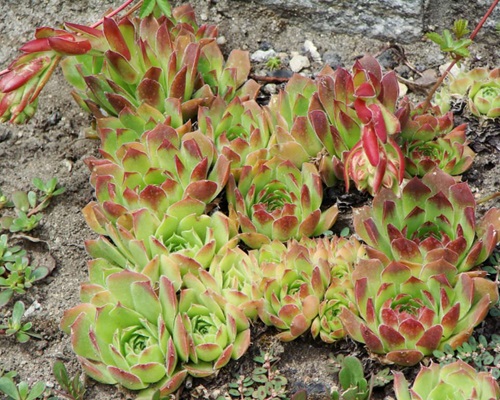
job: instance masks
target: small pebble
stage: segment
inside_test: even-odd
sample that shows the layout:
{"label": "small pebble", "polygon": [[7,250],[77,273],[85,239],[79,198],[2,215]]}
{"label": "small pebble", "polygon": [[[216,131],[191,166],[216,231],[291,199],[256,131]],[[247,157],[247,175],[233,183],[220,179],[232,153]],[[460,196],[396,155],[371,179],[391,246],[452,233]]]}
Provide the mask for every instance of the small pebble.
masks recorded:
{"label": "small pebble", "polygon": [[262,89],[263,92],[270,95],[276,94],[278,90],[277,89],[277,85],[275,84],[269,83],[271,84],[266,84]]}
{"label": "small pebble", "polygon": [[321,56],[318,51],[316,46],[314,45],[312,41],[308,40],[307,39],[304,43],[304,49],[311,57],[315,62],[321,62]]}
{"label": "small pebble", "polygon": [[222,45],[226,44],[227,40],[226,40],[225,36],[220,36],[218,37],[217,37],[216,41],[218,45]]}
{"label": "small pebble", "polygon": [[290,67],[290,69],[294,72],[299,72],[303,69],[309,67],[310,65],[309,59],[305,56],[301,55],[296,55],[294,56],[293,56],[289,63]]}
{"label": "small pebble", "polygon": [[268,61],[271,57],[276,57],[276,52],[272,49],[270,49],[265,51],[263,50],[258,50],[251,54],[250,59],[254,62],[264,62]]}

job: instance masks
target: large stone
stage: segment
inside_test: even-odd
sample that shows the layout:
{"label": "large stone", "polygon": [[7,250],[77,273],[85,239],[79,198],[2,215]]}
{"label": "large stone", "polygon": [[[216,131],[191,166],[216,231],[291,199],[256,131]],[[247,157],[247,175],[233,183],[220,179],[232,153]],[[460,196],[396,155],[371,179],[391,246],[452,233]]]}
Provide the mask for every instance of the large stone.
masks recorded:
{"label": "large stone", "polygon": [[[471,29],[479,21],[491,4],[491,0],[471,0],[464,2],[453,0],[326,0],[253,0],[252,4],[261,5],[287,21],[307,31],[316,31],[328,33],[351,34],[356,34],[379,40],[394,40],[400,43],[411,43],[420,41],[426,32],[436,30],[440,32],[445,28],[450,28],[456,19],[465,18],[470,21]],[[478,39],[496,37],[492,32],[500,16],[500,6],[492,13]],[[248,2],[248,0],[238,0],[238,2]]]}

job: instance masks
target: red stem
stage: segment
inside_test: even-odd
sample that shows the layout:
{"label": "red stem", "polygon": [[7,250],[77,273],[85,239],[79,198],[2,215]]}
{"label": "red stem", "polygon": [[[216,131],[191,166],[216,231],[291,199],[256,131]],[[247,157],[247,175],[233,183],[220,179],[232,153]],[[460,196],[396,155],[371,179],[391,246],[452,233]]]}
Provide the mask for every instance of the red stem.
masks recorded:
{"label": "red stem", "polygon": [[[121,6],[114,10],[112,12],[105,16],[105,18],[109,18],[112,17],[120,12],[127,7],[133,2],[136,0],[126,0]],[[90,26],[92,27],[90,28],[95,28],[104,22],[104,18]]]}
{"label": "red stem", "polygon": [[[455,64],[465,57],[460,56],[455,57],[446,70],[436,82],[428,94],[423,104],[423,113],[425,113],[430,106],[431,102],[433,96]],[[487,12],[484,15],[468,39],[473,40],[480,30],[499,2],[500,0],[494,0]]]}

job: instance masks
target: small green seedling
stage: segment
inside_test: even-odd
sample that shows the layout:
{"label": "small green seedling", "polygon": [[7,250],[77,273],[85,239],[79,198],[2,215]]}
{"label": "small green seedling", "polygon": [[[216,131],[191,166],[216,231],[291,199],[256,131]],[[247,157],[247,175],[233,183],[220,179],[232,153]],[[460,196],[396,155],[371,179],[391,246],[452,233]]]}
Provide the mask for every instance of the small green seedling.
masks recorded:
{"label": "small green seedling", "polygon": [[41,338],[41,336],[31,331],[32,325],[31,321],[23,324],[21,321],[24,314],[25,308],[24,303],[17,301],[13,307],[12,316],[8,320],[7,324],[0,325],[0,333],[2,333],[6,336],[14,336],[18,342],[23,343],[27,342],[31,338],[29,337]]}
{"label": "small green seedling", "polygon": [[460,346],[453,350],[449,344],[445,345],[442,351],[438,349],[432,353],[438,360],[439,364],[448,364],[456,361],[461,360],[471,365],[478,371],[490,372],[496,380],[500,378],[500,335],[494,334],[488,339],[482,334],[478,338],[472,337]]}
{"label": "small green seedling", "polygon": [[228,392],[231,397],[244,400],[255,400],[288,399],[286,391],[287,379],[279,373],[279,372],[273,365],[279,360],[271,354],[263,352],[253,360],[258,364],[253,370],[251,375],[247,376],[240,375],[235,381],[230,383]]}
{"label": "small green seedling", "polygon": [[446,28],[441,35],[436,32],[430,32],[426,34],[426,37],[439,45],[442,52],[449,53],[453,60],[454,59],[466,58],[470,56],[468,48],[472,43],[472,39],[464,38],[470,31],[468,29],[468,21],[462,19],[454,22],[454,26],[451,32]]}
{"label": "small green seedling", "polygon": [[34,267],[29,265],[29,261],[27,257],[16,257],[13,262],[7,262],[2,266],[0,266],[0,307],[1,307],[8,303],[14,294],[24,294],[26,290],[32,287],[33,283],[46,277],[50,272],[48,268],[44,267]]}
{"label": "small green seedling", "polygon": [[84,382],[80,379],[82,374],[78,373],[74,377],[69,377],[67,370],[64,364],[60,361],[55,361],[53,368],[53,374],[58,382],[62,389],[58,394],[68,399],[73,400],[83,400],[86,390]]}
{"label": "small green seedling", "polygon": [[282,63],[281,59],[278,57],[270,57],[266,63],[266,67],[271,71],[273,71],[278,69],[281,67]]}
{"label": "small green seedling", "polygon": [[342,366],[339,373],[339,381],[341,390],[332,391],[332,400],[365,400],[370,398],[372,383],[369,384],[365,378],[363,368],[361,362],[356,357],[348,356],[343,359]]}
{"label": "small green seedling", "polygon": [[12,375],[6,374],[0,378],[0,392],[8,396],[6,399],[9,400],[29,400],[42,399],[44,398],[43,394],[46,386],[44,382],[36,382],[30,389],[29,384],[23,381],[16,385],[12,377],[16,375],[15,373]]}
{"label": "small green seedling", "polygon": [[48,207],[52,198],[63,193],[66,188],[57,188],[57,178],[52,178],[45,182],[38,178],[34,178],[32,183],[41,193],[40,198],[35,191],[26,192],[22,191],[16,191],[11,194],[11,203],[15,210],[17,216],[3,216],[0,220],[0,227],[13,233],[20,232],[28,232],[37,227],[42,218],[41,211]]}

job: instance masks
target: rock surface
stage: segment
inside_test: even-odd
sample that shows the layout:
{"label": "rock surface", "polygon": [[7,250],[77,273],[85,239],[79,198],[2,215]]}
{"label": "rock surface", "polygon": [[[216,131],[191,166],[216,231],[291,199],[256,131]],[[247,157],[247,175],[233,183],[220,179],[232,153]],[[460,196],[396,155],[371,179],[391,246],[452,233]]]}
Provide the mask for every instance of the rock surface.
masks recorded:
{"label": "rock surface", "polygon": [[[263,6],[268,12],[279,14],[306,30],[350,34],[361,34],[367,37],[382,40],[395,40],[401,43],[413,43],[421,39],[424,33],[431,30],[449,28],[456,19],[464,18],[469,20],[472,27],[476,24],[491,4],[491,0],[472,0],[465,2],[460,2],[453,0],[430,1],[426,0],[367,0],[349,1],[327,0],[255,0],[241,7]],[[485,31],[491,33],[500,16],[500,9],[496,9],[492,17],[485,25]]]}

